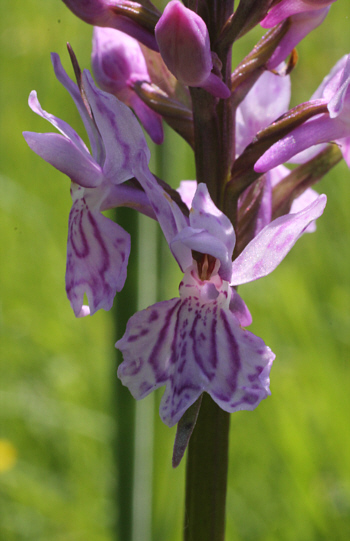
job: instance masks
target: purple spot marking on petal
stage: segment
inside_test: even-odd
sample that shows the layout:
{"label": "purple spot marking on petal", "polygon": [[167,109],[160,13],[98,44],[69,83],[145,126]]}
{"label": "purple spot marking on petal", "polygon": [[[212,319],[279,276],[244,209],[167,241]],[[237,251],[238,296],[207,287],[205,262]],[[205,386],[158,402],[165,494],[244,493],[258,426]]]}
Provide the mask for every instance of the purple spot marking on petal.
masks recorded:
{"label": "purple spot marking on petal", "polygon": [[153,385],[148,383],[149,382],[143,381],[139,387],[140,392],[143,396],[146,392],[147,394],[149,390],[153,388]]}
{"label": "purple spot marking on petal", "polygon": [[212,391],[211,394],[216,398],[221,401],[228,402],[230,400],[231,394],[230,395],[226,395],[221,392],[216,392]]}
{"label": "purple spot marking on petal", "polygon": [[233,392],[237,387],[237,382],[238,374],[241,368],[241,363],[239,353],[239,348],[236,340],[231,330],[225,311],[221,309],[221,316],[227,336],[228,341],[230,345],[230,349],[231,355],[228,360],[231,366],[231,371],[230,378],[227,378],[226,381],[230,387]]}
{"label": "purple spot marking on petal", "polygon": [[[90,249],[86,237],[82,224],[83,215],[84,209],[78,209],[76,208],[72,211],[69,222],[70,239],[71,241],[72,247],[77,258],[81,259],[85,258],[89,255]],[[75,224],[78,228],[82,247],[80,251],[74,240],[74,236],[73,232]],[[83,201],[86,209],[86,204],[84,198]]]}
{"label": "purple spot marking on petal", "polygon": [[214,317],[212,321],[211,330],[211,347],[210,360],[212,365],[214,369],[216,368],[218,363],[217,348],[217,342],[216,338],[217,328],[217,309],[215,309],[214,313]]}
{"label": "purple spot marking on petal", "polygon": [[152,312],[150,314],[148,321],[150,323],[155,321],[158,320],[159,316],[158,312],[156,310],[152,310]]}
{"label": "purple spot marking on petal", "polygon": [[192,327],[189,334],[192,340],[192,349],[194,358],[196,363],[200,369],[210,382],[216,374],[211,371],[207,370],[207,369],[204,365],[201,352],[202,341],[199,340],[200,336],[197,335],[196,330],[199,320],[203,322],[201,312],[199,312],[194,319]]}
{"label": "purple spot marking on petal", "polygon": [[[168,374],[159,372],[159,366],[158,359],[158,355],[168,335],[169,329],[169,325],[174,313],[178,307],[181,302],[180,298],[176,303],[168,312],[166,316],[164,324],[159,333],[159,338],[156,343],[149,356],[149,362],[152,367],[155,374],[157,380],[159,381],[168,379]],[[157,320],[159,316],[157,312],[155,312],[157,315]]]}
{"label": "purple spot marking on petal", "polygon": [[142,329],[139,336],[144,336],[148,334],[149,333],[149,329],[145,328],[143,329]]}
{"label": "purple spot marking on petal", "polygon": [[252,405],[256,403],[259,399],[259,396],[258,396],[254,394],[247,394],[243,396],[242,401],[248,404]]}

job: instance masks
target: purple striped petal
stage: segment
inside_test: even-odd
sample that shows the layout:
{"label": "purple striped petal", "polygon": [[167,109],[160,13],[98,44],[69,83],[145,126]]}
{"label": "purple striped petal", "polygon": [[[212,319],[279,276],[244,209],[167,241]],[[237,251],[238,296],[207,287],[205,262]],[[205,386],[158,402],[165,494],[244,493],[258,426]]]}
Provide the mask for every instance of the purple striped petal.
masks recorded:
{"label": "purple striped petal", "polygon": [[42,108],[38,99],[36,91],[32,91],[29,96],[28,103],[33,112],[34,112],[49,122],[68,139],[69,139],[78,147],[83,151],[89,154],[88,148],[86,146],[84,142],[80,137],[70,125],[64,121],[49,113]]}
{"label": "purple striped petal", "polygon": [[74,182],[82,187],[91,188],[98,186],[103,181],[103,174],[100,167],[87,152],[84,152],[69,139],[61,135],[53,133],[45,133],[23,132],[23,135],[30,148],[37,154],[57,169],[65,174]]}
{"label": "purple striped petal", "polygon": [[99,164],[103,165],[105,154],[104,146],[100,135],[92,119],[89,114],[81,96],[80,91],[76,83],[71,80],[65,71],[61,63],[59,55],[56,53],[51,53],[51,59],[55,74],[59,82],[66,88],[73,100],[78,110],[83,122],[88,135],[91,147],[92,155]]}
{"label": "purple striped petal", "polygon": [[[176,203],[172,199],[158,183],[148,168],[146,156],[141,151],[134,164],[134,171],[135,175],[145,192],[153,208],[168,244],[170,245],[175,236],[188,225],[188,220],[183,214]],[[183,247],[173,255],[183,271],[192,264],[192,257],[190,249],[183,245]]]}
{"label": "purple striped petal", "polygon": [[217,278],[216,282],[201,282],[193,269],[189,269],[180,285],[180,298],[158,303],[143,311],[136,314],[129,320],[125,334],[115,345],[123,353],[124,361],[119,367],[118,376],[136,399],[141,399],[160,386],[167,385],[161,401],[160,414],[163,421],[169,426],[176,424],[185,412],[203,392],[208,392],[220,407],[229,412],[246,409],[254,409],[260,401],[269,395],[269,373],[275,356],[260,338],[241,328],[237,316],[229,309],[231,290],[227,283]]}
{"label": "purple striped petal", "polygon": [[267,63],[267,69],[272,70],[276,68],[280,63],[284,61],[300,41],[321,24],[327,15],[330,8],[326,7],[321,9],[310,11],[306,11],[301,13],[297,13],[291,17],[291,25],[277,47]]}
{"label": "purple striped petal", "polygon": [[[88,206],[87,201],[88,197],[85,190],[82,197],[74,201],[69,218],[66,277],[66,291],[76,317],[86,314],[82,310],[84,303],[84,294],[87,295],[91,315],[101,308],[109,310],[112,306],[116,292],[122,290],[126,277],[128,259],[130,251],[130,236],[121,227],[104,216],[97,210]],[[79,188],[73,197],[79,196]]]}
{"label": "purple striped petal", "polygon": [[104,175],[113,182],[117,184],[121,183],[134,176],[134,165],[141,150],[145,154],[148,163],[150,156],[150,152],[141,128],[136,118],[129,108],[112,95],[98,89],[95,85],[89,72],[85,70],[83,76],[84,85],[88,100],[93,112],[94,117],[102,138],[105,148],[106,157],[103,167]]}
{"label": "purple striped petal", "polygon": [[281,262],[310,223],[323,214],[327,199],[325,195],[320,195],[313,203],[297,214],[288,214],[276,219],[264,228],[247,246],[244,250],[232,264],[232,276],[231,285],[237,285],[256,280],[271,273]]}
{"label": "purple striped petal", "polygon": [[317,10],[328,6],[337,0],[282,0],[270,10],[267,16],[260,23],[263,28],[270,28],[276,25],[287,18],[296,14],[297,13],[302,13],[306,11]]}
{"label": "purple striped petal", "polygon": [[290,160],[294,156],[307,149],[315,145],[335,141],[348,136],[350,132],[350,126],[339,117],[335,118],[331,118],[327,115],[321,115],[308,121],[296,129],[273,145],[259,158],[254,167],[255,171],[262,173]]}

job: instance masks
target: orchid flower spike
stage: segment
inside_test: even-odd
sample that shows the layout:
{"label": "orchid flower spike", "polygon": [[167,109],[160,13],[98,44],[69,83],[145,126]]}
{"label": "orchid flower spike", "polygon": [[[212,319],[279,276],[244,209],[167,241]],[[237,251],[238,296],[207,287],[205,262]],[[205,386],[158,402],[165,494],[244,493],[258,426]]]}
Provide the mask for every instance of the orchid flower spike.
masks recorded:
{"label": "orchid flower spike", "polygon": [[104,90],[114,95],[124,103],[133,109],[153,141],[157,144],[163,143],[163,135],[162,120],[160,116],[149,108],[133,90],[134,84],[141,81],[151,83],[145,59],[138,41],[122,32],[116,29],[95,27],[93,36],[92,67],[98,85]]}
{"label": "orchid flower spike", "polygon": [[206,391],[224,411],[253,410],[269,393],[269,374],[275,356],[262,340],[243,328],[251,323],[252,318],[244,302],[232,286],[258,279],[272,272],[284,258],[306,227],[323,213],[327,196],[321,196],[301,212],[281,217],[265,227],[232,264],[231,259],[235,243],[235,233],[229,219],[214,206],[205,184],[199,184],[194,197],[188,225],[179,224],[178,233],[167,242],[185,274],[179,288],[180,297],[158,303],[136,314],[129,320],[124,336],[115,345],[122,352],[124,360],[118,369],[118,375],[124,385],[128,387],[134,398],[141,399],[160,386],[166,386],[160,405],[160,414],[163,421],[169,426],[176,424],[188,408]]}
{"label": "orchid flower spike", "polygon": [[190,86],[203,88],[215,96],[224,99],[230,97],[230,90],[218,76],[212,72],[213,64],[208,30],[205,23],[201,17],[193,11],[187,8],[178,0],[171,0],[166,6],[155,28],[155,34],[161,55],[168,68],[182,84]]}
{"label": "orchid flower spike", "polygon": [[126,10],[130,6],[130,2],[126,2],[118,0],[63,0],[67,7],[78,17],[87,23],[96,26],[114,28],[126,33],[139,41],[151,49],[158,51],[157,44],[153,33],[145,27],[124,15],[122,15],[118,12],[118,8],[125,6]]}
{"label": "orchid flower spike", "polygon": [[[33,151],[72,180],[71,191],[73,203],[69,218],[66,277],[66,292],[76,316],[92,314],[101,308],[107,310],[111,308],[116,291],[120,291],[125,283],[130,246],[130,236],[120,226],[104,216],[101,211],[118,206],[129,206],[155,217],[149,201],[142,189],[122,184],[135,176],[134,166],[137,162],[139,169],[143,168],[148,176],[148,183],[157,185],[147,166],[150,154],[141,128],[131,110],[114,97],[98,89],[95,85],[89,73],[85,72],[82,77],[84,92],[88,103],[84,103],[78,87],[68,76],[64,70],[56,53],[51,55],[56,76],[72,97],[82,118],[90,140],[92,155],[79,135],[65,122],[43,110],[34,91],[30,94],[29,104],[33,111],[56,127],[61,134],[24,132],[25,140]],[[89,308],[83,305],[84,293],[88,296]]]}

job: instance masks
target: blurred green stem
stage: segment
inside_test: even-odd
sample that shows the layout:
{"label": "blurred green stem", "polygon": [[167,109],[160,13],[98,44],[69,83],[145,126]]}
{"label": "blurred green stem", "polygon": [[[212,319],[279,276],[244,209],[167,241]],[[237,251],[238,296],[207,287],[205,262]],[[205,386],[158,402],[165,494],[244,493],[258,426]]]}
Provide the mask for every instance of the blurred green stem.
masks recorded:
{"label": "blurred green stem", "polygon": [[224,411],[205,392],[197,422],[189,443],[187,459],[186,480],[186,491],[184,537],[184,541],[223,541],[225,534],[225,509],[228,465],[228,439],[230,415]]}

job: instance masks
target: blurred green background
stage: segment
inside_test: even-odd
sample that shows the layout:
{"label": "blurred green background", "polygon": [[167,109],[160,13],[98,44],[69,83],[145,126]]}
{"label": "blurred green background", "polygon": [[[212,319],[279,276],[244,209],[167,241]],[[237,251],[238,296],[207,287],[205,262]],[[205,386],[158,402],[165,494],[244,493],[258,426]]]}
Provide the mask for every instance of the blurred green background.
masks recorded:
{"label": "blurred green background", "polygon": [[[75,319],[65,295],[64,282],[67,220],[70,207],[69,180],[30,151],[21,135],[22,130],[51,131],[51,126],[31,112],[26,103],[30,90],[36,89],[43,107],[84,133],[81,121],[68,94],[55,79],[49,57],[50,50],[59,53],[67,70],[72,73],[64,44],[70,40],[82,67],[90,67],[91,28],[75,18],[59,0],[28,0],[24,2],[1,3],[0,196],[1,251],[0,346],[0,541],[127,541],[117,534],[122,519],[120,502],[124,488],[119,486],[116,464],[118,428],[125,410],[115,407],[120,384],[116,376],[115,342],[121,335],[110,313],[98,312],[93,318]],[[280,268],[264,280],[239,288],[255,319],[250,330],[262,337],[277,355],[271,378],[272,395],[253,412],[242,412],[232,415],[229,484],[227,507],[227,541],[291,541],[348,540],[350,536],[350,331],[349,237],[350,233],[350,172],[343,162],[317,188],[328,195],[328,205],[314,235],[304,235]],[[176,471],[171,469],[171,453],[175,430],[163,426],[158,415],[160,392],[141,406],[148,411],[138,436],[138,474],[136,484],[145,518],[132,540],[177,541],[181,539],[183,507],[184,462]],[[341,55],[350,52],[350,5],[341,0],[334,4],[326,21],[297,48],[301,59],[292,76],[294,86],[293,105],[308,98]],[[133,246],[131,261],[139,260],[139,306],[176,295],[180,274],[154,226],[142,221],[139,228],[151,237],[151,245]],[[177,186],[181,179],[195,178],[191,151],[167,129],[163,153],[155,152],[154,166],[165,180]],[[257,38],[257,32],[236,46],[234,57],[238,62]],[[154,250],[160,254],[159,275],[147,275]],[[144,476],[146,464],[151,475],[151,492],[142,493]],[[117,313],[127,308],[125,296],[115,303]],[[149,503],[152,517],[147,517]]]}

